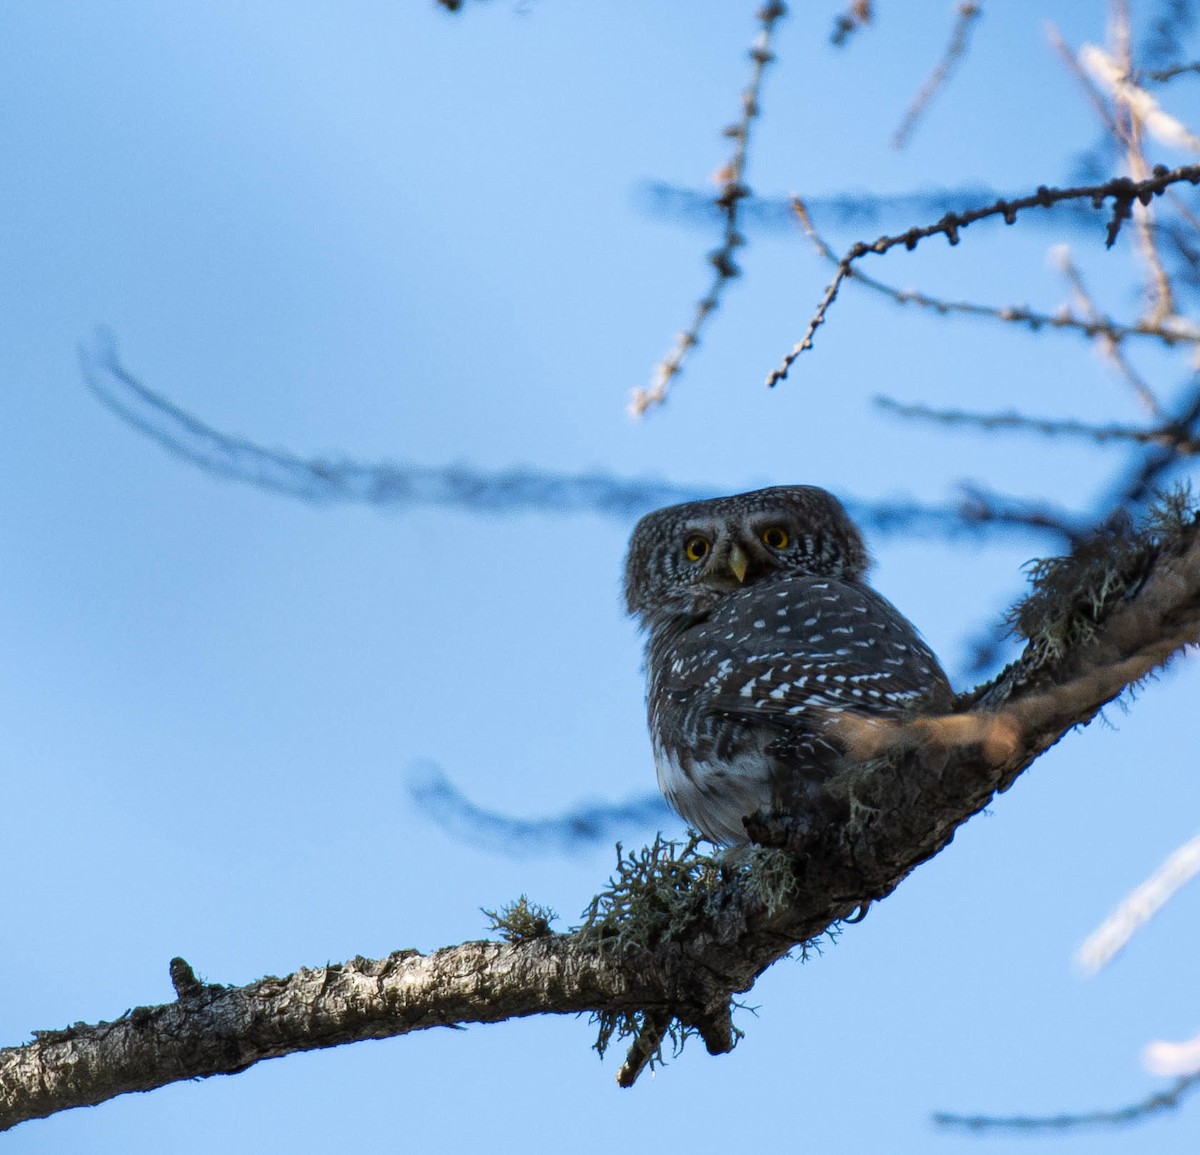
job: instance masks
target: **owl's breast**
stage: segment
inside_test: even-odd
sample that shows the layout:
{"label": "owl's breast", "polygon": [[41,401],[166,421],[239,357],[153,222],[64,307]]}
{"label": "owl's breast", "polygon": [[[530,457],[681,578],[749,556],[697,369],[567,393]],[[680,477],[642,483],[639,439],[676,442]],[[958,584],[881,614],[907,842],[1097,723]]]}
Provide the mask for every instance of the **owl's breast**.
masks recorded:
{"label": "owl's breast", "polygon": [[732,593],[707,617],[651,633],[647,652],[648,714],[660,787],[672,806],[691,824],[720,843],[746,841],[742,819],[797,793],[801,783],[827,778],[840,764],[842,750],[831,724],[842,711],[900,717],[922,702],[948,702],[952,694],[940,666],[913,626],[884,598],[860,583],[813,575],[783,575]]}
{"label": "owl's breast", "polygon": [[671,807],[691,826],[715,842],[725,844],[743,843],[748,840],[742,818],[758,812],[770,804],[769,761],[762,751],[749,746],[742,748],[732,760],[700,759],[687,747],[661,746],[656,739],[653,746],[659,787]]}

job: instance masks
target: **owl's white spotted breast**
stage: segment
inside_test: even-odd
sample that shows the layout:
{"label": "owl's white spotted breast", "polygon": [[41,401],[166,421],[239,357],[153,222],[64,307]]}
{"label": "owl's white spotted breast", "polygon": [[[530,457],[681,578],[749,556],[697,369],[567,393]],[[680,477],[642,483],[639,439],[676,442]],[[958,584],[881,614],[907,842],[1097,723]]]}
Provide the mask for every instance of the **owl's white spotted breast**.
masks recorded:
{"label": "owl's white spotted breast", "polygon": [[829,576],[781,574],[729,594],[707,619],[651,636],[648,652],[650,724],[660,785],[668,800],[687,821],[720,843],[745,841],[742,818],[771,804],[771,777],[792,771],[801,776],[825,775],[837,765],[838,749],[822,734],[830,716],[846,710],[875,715],[901,716],[921,697],[951,694],[937,660],[914,629],[890,603],[863,584]]}

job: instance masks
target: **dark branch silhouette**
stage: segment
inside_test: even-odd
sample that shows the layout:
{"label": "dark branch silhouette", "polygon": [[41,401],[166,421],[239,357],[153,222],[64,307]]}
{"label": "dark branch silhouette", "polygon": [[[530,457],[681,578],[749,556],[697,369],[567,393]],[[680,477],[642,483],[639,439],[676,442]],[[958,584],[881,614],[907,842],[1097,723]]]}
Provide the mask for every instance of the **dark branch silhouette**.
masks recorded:
{"label": "dark branch silhouette", "polygon": [[[847,229],[884,228],[917,219],[982,209],[1001,200],[1016,199],[1019,193],[1006,194],[989,185],[967,184],[959,186],[895,194],[878,194],[867,191],[841,192],[820,195],[804,194],[802,200],[815,217],[834,227]],[[650,215],[695,228],[710,228],[722,220],[709,193],[660,181],[649,181],[639,187],[637,203]],[[744,228],[779,234],[792,234],[795,228],[794,197],[748,196],[740,204],[740,218]],[[1028,217],[1030,227],[1060,230],[1065,227],[1078,232],[1095,232],[1095,213],[1088,207],[1066,203],[1057,208],[1054,217]]]}
{"label": "dark branch silhouette", "polygon": [[712,491],[678,486],[652,479],[621,479],[600,472],[570,475],[519,467],[499,472],[485,472],[463,465],[426,467],[409,464],[363,464],[345,460],[307,459],[216,430],[145,386],[120,364],[111,337],[101,333],[93,347],[80,348],[84,379],[98,399],[126,423],[176,456],[216,476],[249,484],[286,496],[316,503],[361,503],[399,510],[426,505],[451,506],[468,512],[505,513],[551,510],[560,513],[592,513],[628,521],[662,505],[712,496]]}
{"label": "dark branch silhouette", "polygon": [[801,354],[811,348],[816,331],[823,324],[843,282],[851,276],[855,263],[868,254],[883,254],[900,245],[910,251],[929,236],[944,235],[952,246],[959,242],[961,230],[978,221],[998,216],[1011,225],[1019,213],[1034,208],[1053,208],[1064,201],[1088,200],[1093,208],[1100,209],[1108,199],[1113,201],[1105,243],[1110,248],[1117,238],[1122,222],[1131,216],[1133,202],[1147,203],[1173,184],[1183,181],[1193,184],[1200,183],[1200,164],[1169,170],[1159,165],[1153,176],[1141,181],[1120,177],[1101,184],[1075,188],[1053,189],[1042,185],[1035,193],[1012,200],[1002,200],[981,209],[947,214],[936,223],[912,228],[901,234],[884,236],[871,243],[859,242],[852,246],[840,261],[834,278],[828,287],[802,338],[767,377],[767,384],[773,387],[786,378],[792,365]]}
{"label": "dark branch silhouette", "polygon": [[[652,478],[619,478],[606,473],[558,474],[526,466],[491,473],[460,465],[433,467],[394,463],[364,464],[349,460],[309,459],[219,431],[145,386],[120,363],[111,336],[103,332],[91,347],[80,348],[84,379],[94,394],[118,418],[177,457],[217,477],[259,487],[282,496],[317,503],[366,504],[399,512],[425,505],[436,505],[478,514],[538,512],[559,515],[593,514],[630,522],[649,511],[666,505],[716,496],[718,489],[679,485]],[[1064,536],[1052,517],[1024,519],[1013,510],[1002,516],[982,515],[975,499],[939,506],[904,500],[870,502],[848,498],[843,504],[856,520],[880,534],[909,533],[952,537],[986,531],[1028,532],[1031,536],[1059,542]]]}
{"label": "dark branch silhouette", "polygon": [[560,815],[525,820],[478,807],[468,800],[434,763],[422,763],[409,773],[408,790],[418,808],[448,834],[475,847],[496,851],[516,857],[552,854],[569,854],[602,845],[610,848],[614,841],[651,834],[656,831],[678,827],[679,822],[658,792],[638,796],[623,803],[598,803],[579,805]]}
{"label": "dark branch silhouette", "polygon": [[[899,305],[912,305],[930,310],[943,317],[960,315],[1022,326],[1033,332],[1072,332],[1090,339],[1101,338],[1115,347],[1128,338],[1150,338],[1166,346],[1200,343],[1200,330],[1193,324],[1177,317],[1154,322],[1148,320],[1120,323],[1089,308],[1082,317],[1066,309],[1050,313],[1036,311],[1022,305],[997,306],[942,298],[910,289],[902,289],[883,282],[855,268],[850,279],[851,284],[862,286],[887,297]],[[791,204],[794,215],[820,255],[831,264],[840,268],[841,261],[815,227],[808,204],[799,198],[793,198]]]}
{"label": "dark branch silhouette", "polygon": [[880,408],[900,418],[925,421],[943,425],[960,425],[986,431],[1025,432],[1048,437],[1074,437],[1102,444],[1110,441],[1127,442],[1140,445],[1168,445],[1180,456],[1191,456],[1200,451],[1200,444],[1192,437],[1179,437],[1167,428],[1144,428],[1116,425],[1100,425],[1068,419],[1035,418],[1012,410],[998,413],[985,413],[955,409],[944,409],[918,404],[903,404],[885,396],[877,396],[874,403]]}
{"label": "dark branch silhouette", "polygon": [[829,40],[834,47],[842,47],[848,43],[853,34],[869,25],[872,20],[872,0],[850,0],[846,10],[837,16]]}
{"label": "dark branch silhouette", "polygon": [[1163,443],[1155,445],[1137,455],[1101,501],[1100,506],[1111,511],[1130,508],[1136,510],[1144,507],[1166,484],[1174,471],[1187,461],[1181,457],[1180,446],[1193,446],[1200,433],[1200,373],[1193,376],[1174,408],[1174,415],[1161,426],[1165,436]]}
{"label": "dark branch silhouette", "polygon": [[1157,83],[1165,83],[1179,76],[1187,74],[1195,75],[1200,74],[1200,62],[1190,62],[1185,64],[1177,65],[1163,69],[1152,69],[1136,75],[1135,79],[1139,81],[1149,81]]}
{"label": "dark branch silhouette", "polygon": [[1187,53],[1186,37],[1195,29],[1196,14],[1191,0],[1158,0],[1138,49],[1139,60],[1147,67],[1163,69],[1173,75],[1190,70],[1190,66],[1185,66],[1181,69],[1170,69],[1165,66],[1178,60]]}
{"label": "dark branch silhouette", "polygon": [[1075,1114],[1066,1113],[1048,1116],[1008,1116],[968,1115],[940,1112],[933,1116],[934,1124],[944,1128],[981,1133],[1011,1131],[1028,1132],[1070,1132],[1101,1127],[1110,1128],[1143,1122],[1155,1115],[1179,1107],[1188,1095],[1200,1087],[1200,1072],[1178,1079],[1169,1089],[1157,1092],[1138,1102],[1116,1109],[1105,1109]]}

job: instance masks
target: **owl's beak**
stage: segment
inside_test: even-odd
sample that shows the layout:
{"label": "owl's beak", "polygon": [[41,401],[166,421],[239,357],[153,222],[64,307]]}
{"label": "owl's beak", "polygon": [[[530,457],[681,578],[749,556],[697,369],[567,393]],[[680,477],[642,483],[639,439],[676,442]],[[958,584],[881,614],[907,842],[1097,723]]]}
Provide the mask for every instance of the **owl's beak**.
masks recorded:
{"label": "owl's beak", "polygon": [[749,566],[749,558],[738,543],[733,543],[730,549],[728,557],[728,566],[736,578],[739,584],[743,583]]}

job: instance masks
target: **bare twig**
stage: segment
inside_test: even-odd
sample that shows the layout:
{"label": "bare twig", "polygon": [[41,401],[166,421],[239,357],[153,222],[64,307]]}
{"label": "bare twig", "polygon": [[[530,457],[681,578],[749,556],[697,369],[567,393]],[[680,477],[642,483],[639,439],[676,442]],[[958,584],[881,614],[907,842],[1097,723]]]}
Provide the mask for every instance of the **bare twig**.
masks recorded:
{"label": "bare twig", "polygon": [[[1115,60],[1106,52],[1094,45],[1085,45],[1080,51],[1080,63],[1105,89],[1114,103],[1126,110],[1124,139],[1128,142],[1139,139],[1142,127],[1152,136],[1167,146],[1200,153],[1200,141],[1181,121],[1165,112],[1154,97],[1138,84],[1124,69],[1124,61]],[[1140,161],[1140,167],[1146,168],[1144,157]]]}
{"label": "bare twig", "polygon": [[1121,1126],[1140,1122],[1157,1113],[1178,1107],[1186,1096],[1200,1086],[1200,1074],[1179,1079],[1169,1090],[1157,1092],[1143,1100],[1119,1109],[1101,1110],[1076,1114],[1062,1114],[1050,1116],[1014,1116],[964,1115],[940,1112],[932,1117],[937,1126],[980,1132],[985,1131],[1074,1131],[1088,1128]]}
{"label": "bare twig", "polygon": [[1102,184],[1059,189],[1042,186],[1034,193],[1014,200],[1002,200],[983,208],[962,213],[948,213],[935,224],[912,228],[901,234],[881,237],[872,243],[858,242],[849,249],[839,263],[833,280],[828,287],[802,338],[767,377],[766,385],[773,387],[786,378],[792,365],[801,354],[812,347],[814,336],[836,298],[841,285],[852,273],[855,262],[869,254],[884,254],[900,244],[910,251],[928,237],[941,234],[953,245],[958,244],[960,230],[977,221],[1000,215],[1008,225],[1014,222],[1018,213],[1034,207],[1050,208],[1066,201],[1088,199],[1096,209],[1110,198],[1114,201],[1106,241],[1109,248],[1115,242],[1122,221],[1130,215],[1130,205],[1135,201],[1147,201],[1177,182],[1200,183],[1200,165],[1189,165],[1170,170],[1158,166],[1153,176],[1138,182],[1120,176]]}
{"label": "bare twig", "polygon": [[689,352],[699,341],[701,332],[711,314],[716,310],[727,285],[741,273],[734,259],[736,250],[745,243],[739,227],[739,206],[751,193],[745,177],[752,126],[760,111],[759,96],[766,67],[773,59],[772,38],[777,22],[786,15],[786,6],[779,0],[767,0],[757,14],[760,25],[758,37],[749,54],[752,64],[750,80],[741,97],[742,114],[739,120],[724,131],[734,142],[733,154],[717,175],[721,191],[714,202],[724,218],[723,243],[708,257],[714,271],[709,289],[697,304],[691,324],[678,338],[674,347],[655,369],[652,384],[648,389],[634,389],[629,406],[631,414],[640,418],[649,408],[663,404],[673,379],[678,375]]}
{"label": "bare twig", "polygon": [[1108,964],[1128,943],[1136,932],[1150,921],[1174,894],[1200,872],[1200,835],[1176,849],[1152,875],[1132,891],[1079,948],[1075,960],[1089,973],[1096,973]]}
{"label": "bare twig", "polygon": [[1186,57],[1187,46],[1184,42],[1194,27],[1196,14],[1193,0],[1153,0],[1148,6],[1148,22],[1142,33],[1139,54],[1147,67],[1166,69],[1169,65]]}
{"label": "bare twig", "polygon": [[[1113,47],[1111,56],[1092,44],[1084,47],[1080,54],[1080,64],[1104,87],[1113,103],[1116,140],[1124,146],[1130,177],[1135,180],[1143,180],[1151,172],[1144,151],[1144,129],[1149,125],[1168,120],[1151,96],[1129,82],[1133,72],[1131,20],[1126,0],[1111,0],[1110,37]],[[1148,203],[1131,204],[1139,250],[1147,271],[1147,294],[1150,319],[1159,320],[1175,313],[1174,293],[1157,248],[1152,211]],[[1193,138],[1175,121],[1175,129],[1191,142]]]}
{"label": "bare twig", "polygon": [[[1096,333],[1096,346],[1102,355],[1127,382],[1139,404],[1146,413],[1154,417],[1162,417],[1160,404],[1151,389],[1122,351],[1119,343],[1101,328]],[[1068,282],[1080,311],[1087,317],[1096,319],[1100,315],[1082,277],[1066,246],[1057,246],[1053,252],[1053,261]],[[1167,322],[1167,317],[1147,318],[1146,325],[1161,327]]]}
{"label": "bare twig", "polygon": [[1160,428],[1148,429],[1116,425],[1097,425],[1069,419],[1036,418],[1013,411],[997,413],[984,413],[954,409],[941,409],[920,404],[904,404],[884,395],[874,399],[877,406],[899,417],[934,422],[945,425],[968,425],[985,431],[1008,430],[1040,434],[1046,436],[1073,436],[1097,442],[1122,441],[1146,445],[1152,444],[1169,445],[1178,453],[1188,456],[1200,453],[1200,440],[1176,438],[1173,434]]}
{"label": "bare twig", "polygon": [[837,17],[830,38],[830,43],[836,47],[843,47],[853,34],[868,25],[873,17],[873,9],[872,0],[851,0],[846,10]]}
{"label": "bare twig", "polygon": [[[111,337],[101,333],[94,348],[80,349],[84,378],[94,393],[118,418],[178,458],[219,478],[249,484],[288,498],[319,503],[358,503],[400,511],[431,504],[486,515],[535,511],[554,515],[597,514],[626,522],[661,506],[712,497],[718,489],[679,485],[653,478],[624,478],[601,473],[563,474],[528,467],[489,472],[458,466],[429,467],[398,463],[366,464],[349,460],[307,459],[217,430],[145,386],[119,363]],[[1043,527],[963,519],[960,506],[933,507],[916,502],[845,500],[846,508],[858,523],[880,533],[934,533],[945,536],[964,531],[1025,529],[1044,537]],[[1049,536],[1061,543],[1063,534],[1050,530]]]}
{"label": "bare twig", "polygon": [[1090,520],[1078,517],[1039,501],[1028,501],[999,494],[975,483],[964,483],[959,486],[962,496],[958,509],[962,521],[973,524],[1018,527],[1044,532],[1057,537],[1062,543],[1072,548],[1088,537],[1092,528]]}
{"label": "bare twig", "polygon": [[1162,484],[1165,477],[1179,461],[1179,453],[1174,446],[1192,442],[1197,438],[1197,426],[1200,422],[1200,375],[1195,375],[1175,407],[1175,415],[1161,427],[1166,437],[1165,445],[1151,447],[1143,458],[1139,461],[1119,479],[1099,506],[1105,513],[1145,504]]}
{"label": "bare twig", "polygon": [[1145,71],[1136,74],[1135,79],[1139,81],[1146,80],[1157,83],[1165,83],[1181,75],[1190,74],[1200,74],[1200,62],[1191,62],[1162,69]]}
{"label": "bare twig", "polygon": [[968,48],[973,23],[981,13],[981,6],[971,0],[964,0],[958,6],[955,20],[950,39],[943,56],[924,82],[906,111],[891,140],[891,148],[898,150],[903,149],[934,98],[948,80],[953,70],[964,56]]}
{"label": "bare twig", "polygon": [[[1114,345],[1128,338],[1150,338],[1170,347],[1180,344],[1200,344],[1200,327],[1182,317],[1169,318],[1157,325],[1144,320],[1128,324],[1118,322],[1091,309],[1085,316],[1079,316],[1067,309],[1046,313],[1015,305],[996,306],[934,297],[913,289],[903,289],[888,284],[855,269],[852,282],[888,297],[898,304],[925,308],[941,316],[964,315],[1028,327],[1032,331],[1072,331],[1089,338],[1104,337]],[[837,267],[841,261],[814,226],[807,202],[793,196],[791,203],[794,214],[822,257]]]}
{"label": "bare twig", "polygon": [[1123,130],[1104,97],[1083,68],[1080,62],[1055,25],[1047,22],[1045,26],[1045,33],[1052,48],[1063,64],[1079,84],[1092,108],[1103,123],[1106,130],[1124,148],[1126,143],[1123,136]]}
{"label": "bare twig", "polygon": [[120,364],[111,335],[101,332],[92,346],[79,349],[84,379],[96,397],[123,421],[174,455],[216,476],[237,480],[293,498],[320,503],[359,503],[400,510],[430,504],[472,511],[494,513],[530,511],[589,512],[626,521],[659,506],[711,496],[714,491],[675,485],[652,478],[621,478],[601,473],[559,474],[528,467],[489,472],[462,465],[434,466],[392,463],[367,464],[346,460],[308,459],[217,430],[148,388]]}
{"label": "bare twig", "polygon": [[657,791],[620,803],[579,805],[560,815],[531,819],[524,819],[482,808],[470,801],[435,764],[425,763],[411,769],[407,784],[413,803],[442,830],[477,849],[490,850],[516,857],[556,854],[568,855],[599,846],[610,847],[615,840],[630,838],[655,829],[667,829],[679,823]]}
{"label": "bare twig", "polygon": [[619,1087],[626,1088],[632,1087],[644,1070],[658,1059],[670,1024],[670,1015],[662,1014],[647,1014],[641,1029],[630,1046],[625,1060],[616,1077],[616,1081]]}
{"label": "bare twig", "polygon": [[[912,219],[936,219],[950,211],[963,212],[991,204],[1010,194],[988,185],[966,183],[901,193],[877,194],[865,191],[847,191],[821,195],[805,195],[805,206],[825,226],[862,230],[872,228],[884,232],[907,227]],[[721,215],[707,190],[649,180],[640,187],[645,211],[691,227],[707,229],[720,224]],[[793,196],[751,196],[742,201],[738,215],[743,227],[791,233],[795,225]],[[1031,228],[1050,228],[1058,236],[1067,231],[1094,235],[1095,214],[1085,205],[1069,204],[1060,206],[1053,217],[1028,217],[1024,223]]]}

